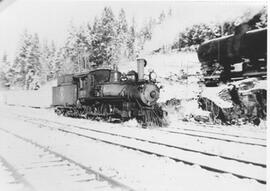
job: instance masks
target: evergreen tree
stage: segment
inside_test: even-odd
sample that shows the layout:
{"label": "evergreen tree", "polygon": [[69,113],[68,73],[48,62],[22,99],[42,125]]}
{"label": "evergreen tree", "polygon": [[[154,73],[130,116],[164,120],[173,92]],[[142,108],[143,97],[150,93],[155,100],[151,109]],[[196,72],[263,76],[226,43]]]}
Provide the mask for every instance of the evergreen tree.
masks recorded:
{"label": "evergreen tree", "polygon": [[66,73],[63,68],[65,57],[65,52],[66,52],[65,48],[61,48],[57,50],[56,49],[55,55],[54,62],[55,60],[54,65],[54,72],[55,70],[54,78],[56,78]]}
{"label": "evergreen tree", "polygon": [[115,20],[114,15],[110,7],[105,7],[102,14],[101,19],[95,19],[92,31],[92,50],[93,56],[89,59],[92,59],[89,61],[93,62],[98,65],[109,65],[107,66],[114,64],[117,60],[118,57],[117,52],[117,42],[116,37]]}
{"label": "evergreen tree", "polygon": [[138,45],[139,51],[143,49],[145,42],[151,40],[152,36],[152,31],[154,27],[153,26],[153,22],[152,17],[149,21],[144,23],[142,28],[139,33],[137,37],[138,41]]}
{"label": "evergreen tree", "polygon": [[39,38],[37,34],[32,35],[25,31],[21,37],[21,40],[19,44],[19,49],[13,65],[12,68],[14,71],[14,83],[19,86],[26,88],[24,89],[29,89],[31,84],[29,83],[35,82],[35,84],[38,79],[38,75],[39,77],[41,72],[40,53],[40,49]]}
{"label": "evergreen tree", "polygon": [[93,37],[98,35],[94,34],[93,35],[92,27],[88,24],[87,26],[82,26],[78,29],[77,29],[73,26],[71,26],[68,37],[66,41],[65,48],[64,46],[63,52],[65,55],[68,62],[63,62],[69,64],[73,63],[74,65],[72,73],[73,72],[81,72],[87,69],[88,69],[90,60],[94,60],[95,62],[95,55],[93,55],[93,47],[92,49],[93,41]]}
{"label": "evergreen tree", "polygon": [[[81,39],[79,39],[80,35],[79,36],[78,31],[72,24],[71,26],[68,35],[67,42],[66,40],[65,46],[61,53],[63,54],[62,56],[71,62],[73,62],[74,67],[72,67],[72,71],[67,72],[70,73],[78,72],[80,67],[79,64],[78,60],[79,56],[79,52],[81,41]],[[64,61],[63,60],[63,64],[66,64],[68,62]],[[62,66],[65,67],[64,65]]]}
{"label": "evergreen tree", "polygon": [[50,64],[50,52],[49,48],[48,43],[46,40],[43,44],[43,45],[41,49],[42,54],[41,55],[40,59],[41,63],[41,71],[42,69],[41,76],[41,80],[42,82],[46,82],[50,72],[49,66]]}
{"label": "evergreen tree", "polygon": [[12,82],[13,76],[12,70],[11,67],[11,63],[8,59],[8,57],[6,53],[4,53],[1,61],[0,62],[1,67],[0,68],[0,78],[1,84],[2,82],[4,86],[10,86]]}
{"label": "evergreen tree", "polygon": [[49,67],[50,73],[47,80],[55,79],[56,75],[56,68],[57,68],[56,66],[59,61],[56,45],[55,44],[53,40],[50,45],[50,49],[49,47],[50,53],[50,62]]}
{"label": "evergreen tree", "polygon": [[168,10],[167,16],[170,16],[168,17],[172,16],[173,12],[172,14],[172,9],[170,7]]}
{"label": "evergreen tree", "polygon": [[34,70],[35,74],[38,74],[36,75],[40,76],[41,70],[40,55],[41,57],[41,47],[38,35],[36,33],[32,36],[31,47],[29,54],[29,68]]}
{"label": "evergreen tree", "polygon": [[121,9],[118,17],[116,29],[116,41],[117,45],[116,48],[118,51],[117,56],[118,54],[118,58],[121,57],[127,57],[128,55],[127,47],[128,31],[128,25],[126,20],[125,11],[122,9]]}
{"label": "evergreen tree", "polygon": [[165,20],[166,16],[163,10],[159,16],[158,20],[158,24],[160,24]]}
{"label": "evergreen tree", "polygon": [[31,38],[30,34],[26,31],[25,30],[21,37],[19,44],[19,49],[18,51],[12,67],[14,71],[14,78],[13,85],[23,86],[23,88],[26,84],[26,75],[28,72],[28,67],[27,69],[29,53],[31,48],[30,49],[31,43]]}
{"label": "evergreen tree", "polygon": [[132,22],[132,23],[128,31],[127,40],[127,46],[128,54],[128,58],[133,60],[134,59],[136,55],[135,54],[135,42],[136,38],[135,25],[135,21],[133,17]]}
{"label": "evergreen tree", "polygon": [[54,79],[56,71],[55,72],[56,56],[57,56],[56,49],[55,45],[53,41],[49,44],[48,43],[46,40],[43,44],[41,51],[40,61],[41,63],[41,80],[43,83],[48,81]]}

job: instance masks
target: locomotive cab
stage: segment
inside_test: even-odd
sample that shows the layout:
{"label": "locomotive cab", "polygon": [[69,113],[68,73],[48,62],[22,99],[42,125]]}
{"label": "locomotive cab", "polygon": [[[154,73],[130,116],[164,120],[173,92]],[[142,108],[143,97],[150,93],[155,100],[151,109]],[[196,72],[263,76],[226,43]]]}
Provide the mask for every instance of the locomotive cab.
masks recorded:
{"label": "locomotive cab", "polygon": [[78,87],[78,99],[82,101],[82,102],[93,99],[96,97],[101,97],[102,95],[101,89],[102,85],[109,83],[119,83],[119,78],[120,80],[121,73],[117,71],[108,69],[99,69],[97,70],[91,71],[85,74],[76,75],[75,74],[74,79]]}

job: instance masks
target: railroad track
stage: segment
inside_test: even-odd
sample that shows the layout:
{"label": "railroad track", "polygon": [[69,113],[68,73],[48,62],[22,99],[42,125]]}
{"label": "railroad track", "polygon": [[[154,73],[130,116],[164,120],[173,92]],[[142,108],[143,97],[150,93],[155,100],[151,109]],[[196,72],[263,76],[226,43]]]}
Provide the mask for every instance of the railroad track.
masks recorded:
{"label": "railroad track", "polygon": [[176,129],[181,129],[187,131],[196,132],[209,133],[207,134],[222,135],[232,137],[243,138],[257,140],[261,140],[266,141],[266,139],[265,135],[263,136],[259,136],[255,137],[253,134],[252,136],[250,131],[249,134],[249,136],[243,135],[241,134],[244,132],[231,132],[230,130],[226,130],[226,132],[223,131],[225,130],[221,128],[221,126],[210,124],[204,124],[192,123],[192,127],[196,126],[196,128],[186,128],[188,127],[182,128],[178,128]]}
{"label": "railroad track", "polygon": [[[196,128],[177,128],[178,127],[172,128],[160,128],[157,130],[164,131],[170,133],[176,134],[180,134],[197,137],[219,140],[229,142],[233,142],[243,144],[258,146],[266,147],[266,138],[249,136],[246,136],[235,133],[225,133],[220,129],[213,130],[217,127],[219,126],[209,124],[207,126],[208,129],[203,128],[203,130],[196,129],[201,126],[206,127],[206,125],[204,124],[192,123],[192,126],[196,126]],[[33,107],[32,108],[39,109],[41,108]],[[208,127],[214,128],[213,129],[209,129]],[[19,114],[13,113],[17,115]]]}
{"label": "railroad track", "polygon": [[[140,134],[141,135],[134,135],[130,136],[129,133],[123,132],[118,132],[116,133],[109,130],[100,129],[100,128],[89,127],[85,127],[74,125],[66,124],[59,122],[44,119],[40,118],[31,118],[23,116],[20,117],[27,118],[32,124],[35,120],[37,125],[41,122],[48,124],[46,125],[51,124],[52,127],[55,127],[55,125],[60,125],[60,127],[66,126],[83,130],[95,132],[109,135],[121,137],[125,138],[139,140],[137,141],[147,142],[159,145],[166,146],[192,152],[203,154],[211,156],[214,156],[230,160],[236,160],[236,161],[263,167],[265,168],[266,167],[265,163],[257,161],[253,161],[239,158],[234,158],[230,156],[223,155],[215,153],[212,152],[212,153],[201,150],[203,149],[188,148],[187,146],[183,145],[168,143],[170,142],[169,140],[161,141],[159,137],[155,138],[147,136],[146,137]],[[252,144],[255,145],[257,144]]]}
{"label": "railroad track", "polygon": [[192,131],[206,133],[217,135],[222,135],[231,137],[244,138],[248,139],[259,140],[266,141],[266,138],[255,137],[249,136],[238,135],[238,134],[225,133],[210,131],[193,129],[185,128],[183,128],[183,130],[188,131]]}
{"label": "railroad track", "polygon": [[158,156],[167,157],[172,159],[176,161],[180,161],[192,165],[196,164],[203,168],[212,171],[222,173],[229,173],[234,175],[240,178],[245,178],[252,179],[256,180],[261,183],[266,184],[266,164],[236,159],[230,157],[222,156],[210,153],[198,151],[166,144],[167,143],[156,142],[149,140],[141,139],[136,137],[132,137],[114,133],[101,131],[99,130],[72,125],[38,118],[26,117],[21,115],[20,118],[32,123],[43,127],[48,128],[56,129],[63,132],[68,133],[82,137],[107,143],[114,145],[117,145],[122,147],[139,151],[149,154],[154,154]]}
{"label": "railroad track", "polygon": [[223,133],[210,131],[204,130],[205,131],[201,130],[191,129],[187,128],[183,128],[183,130],[188,131],[195,132],[210,133],[208,134],[220,135],[232,137],[242,138],[255,140],[259,140],[266,141],[266,138],[262,138],[249,136],[246,136],[234,134]]}
{"label": "railroad track", "polygon": [[[243,144],[258,146],[266,147],[266,138],[247,136],[245,136],[233,133],[225,133],[218,129],[217,133],[216,131],[212,129],[204,130],[206,129],[200,130],[199,130],[195,128],[179,128],[175,127],[177,128],[159,128],[160,131],[163,131],[175,134],[180,134],[197,137],[219,140],[223,141],[232,142]],[[201,125],[205,127],[206,127],[206,125],[205,124],[201,124],[193,123],[194,126],[198,127]],[[212,128],[217,127],[214,125],[209,124],[208,126]],[[33,107],[31,108],[39,109],[41,109],[37,107]]]}
{"label": "railroad track", "polygon": [[247,137],[243,136],[236,136],[225,134],[210,132],[206,131],[194,130],[190,129],[172,128],[167,128],[165,129],[158,129],[161,131],[177,134],[187,135],[190,136],[206,138],[211,139],[224,141],[228,142],[232,142],[249,145],[259,146],[266,147],[266,140],[264,139]]}
{"label": "railroad track", "polygon": [[50,149],[6,129],[0,127],[0,139],[4,140],[5,145],[0,146],[0,151],[1,155],[0,160],[12,174],[16,182],[23,185],[25,189],[30,191],[35,190],[81,190],[132,190],[132,189],[118,182],[113,179],[91,169],[59,153],[55,152]]}
{"label": "railroad track", "polygon": [[26,180],[25,179],[10,163],[1,156],[0,157],[0,170],[2,175],[0,181],[2,186],[0,187],[3,187],[8,190],[15,190],[34,191],[34,189],[30,183]]}

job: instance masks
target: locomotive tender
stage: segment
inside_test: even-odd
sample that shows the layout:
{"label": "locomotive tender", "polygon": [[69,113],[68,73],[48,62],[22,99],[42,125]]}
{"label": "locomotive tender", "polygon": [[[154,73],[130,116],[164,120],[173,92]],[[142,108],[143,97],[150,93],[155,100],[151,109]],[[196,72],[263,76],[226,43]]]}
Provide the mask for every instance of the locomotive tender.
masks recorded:
{"label": "locomotive tender", "polygon": [[144,125],[154,124],[160,126],[164,125],[164,112],[157,102],[160,93],[160,89],[157,85],[154,72],[150,72],[148,79],[144,79],[144,68],[147,63],[145,59],[137,59],[137,64],[138,72],[130,71],[126,74],[122,73],[117,70],[111,69],[98,69],[90,71],[86,73],[74,74],[69,74],[61,76],[57,79],[57,86],[53,88],[53,105],[57,114],[61,114],[65,116],[76,117],[80,117],[94,119],[102,119],[110,121],[125,121],[134,118]]}
{"label": "locomotive tender", "polygon": [[198,56],[201,66],[206,86],[213,86],[217,85],[220,81],[225,82],[239,80],[251,77],[258,77],[263,79],[266,78],[267,70],[267,28],[253,30],[249,31],[249,25],[244,23],[237,27],[233,35],[226,36],[210,40],[204,43],[199,47],[197,52]]}

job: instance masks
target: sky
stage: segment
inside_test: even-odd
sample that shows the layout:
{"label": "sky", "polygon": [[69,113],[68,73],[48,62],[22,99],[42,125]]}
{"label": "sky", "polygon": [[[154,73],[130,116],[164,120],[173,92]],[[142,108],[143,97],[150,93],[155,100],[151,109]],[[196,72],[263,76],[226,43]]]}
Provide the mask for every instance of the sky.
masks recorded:
{"label": "sky", "polygon": [[[57,46],[62,46],[67,36],[67,32],[71,23],[77,27],[88,22],[92,22],[95,16],[99,16],[105,6],[110,6],[116,15],[122,7],[125,10],[128,22],[134,17],[139,28],[149,17],[157,18],[160,13],[172,9],[174,16],[173,29],[165,27],[162,31],[167,37],[172,36],[170,32],[174,29],[180,30],[187,26],[201,22],[220,22],[233,18],[238,15],[240,15],[247,10],[255,11],[265,5],[265,1],[218,1],[151,1],[93,1],[81,0],[77,1],[73,0],[17,0],[0,12],[0,57],[5,51],[11,58],[15,55],[20,37],[25,29],[31,33],[37,33],[42,41],[47,40],[54,40]],[[159,37],[162,33],[157,33]],[[173,22],[169,22],[171,26]]]}

